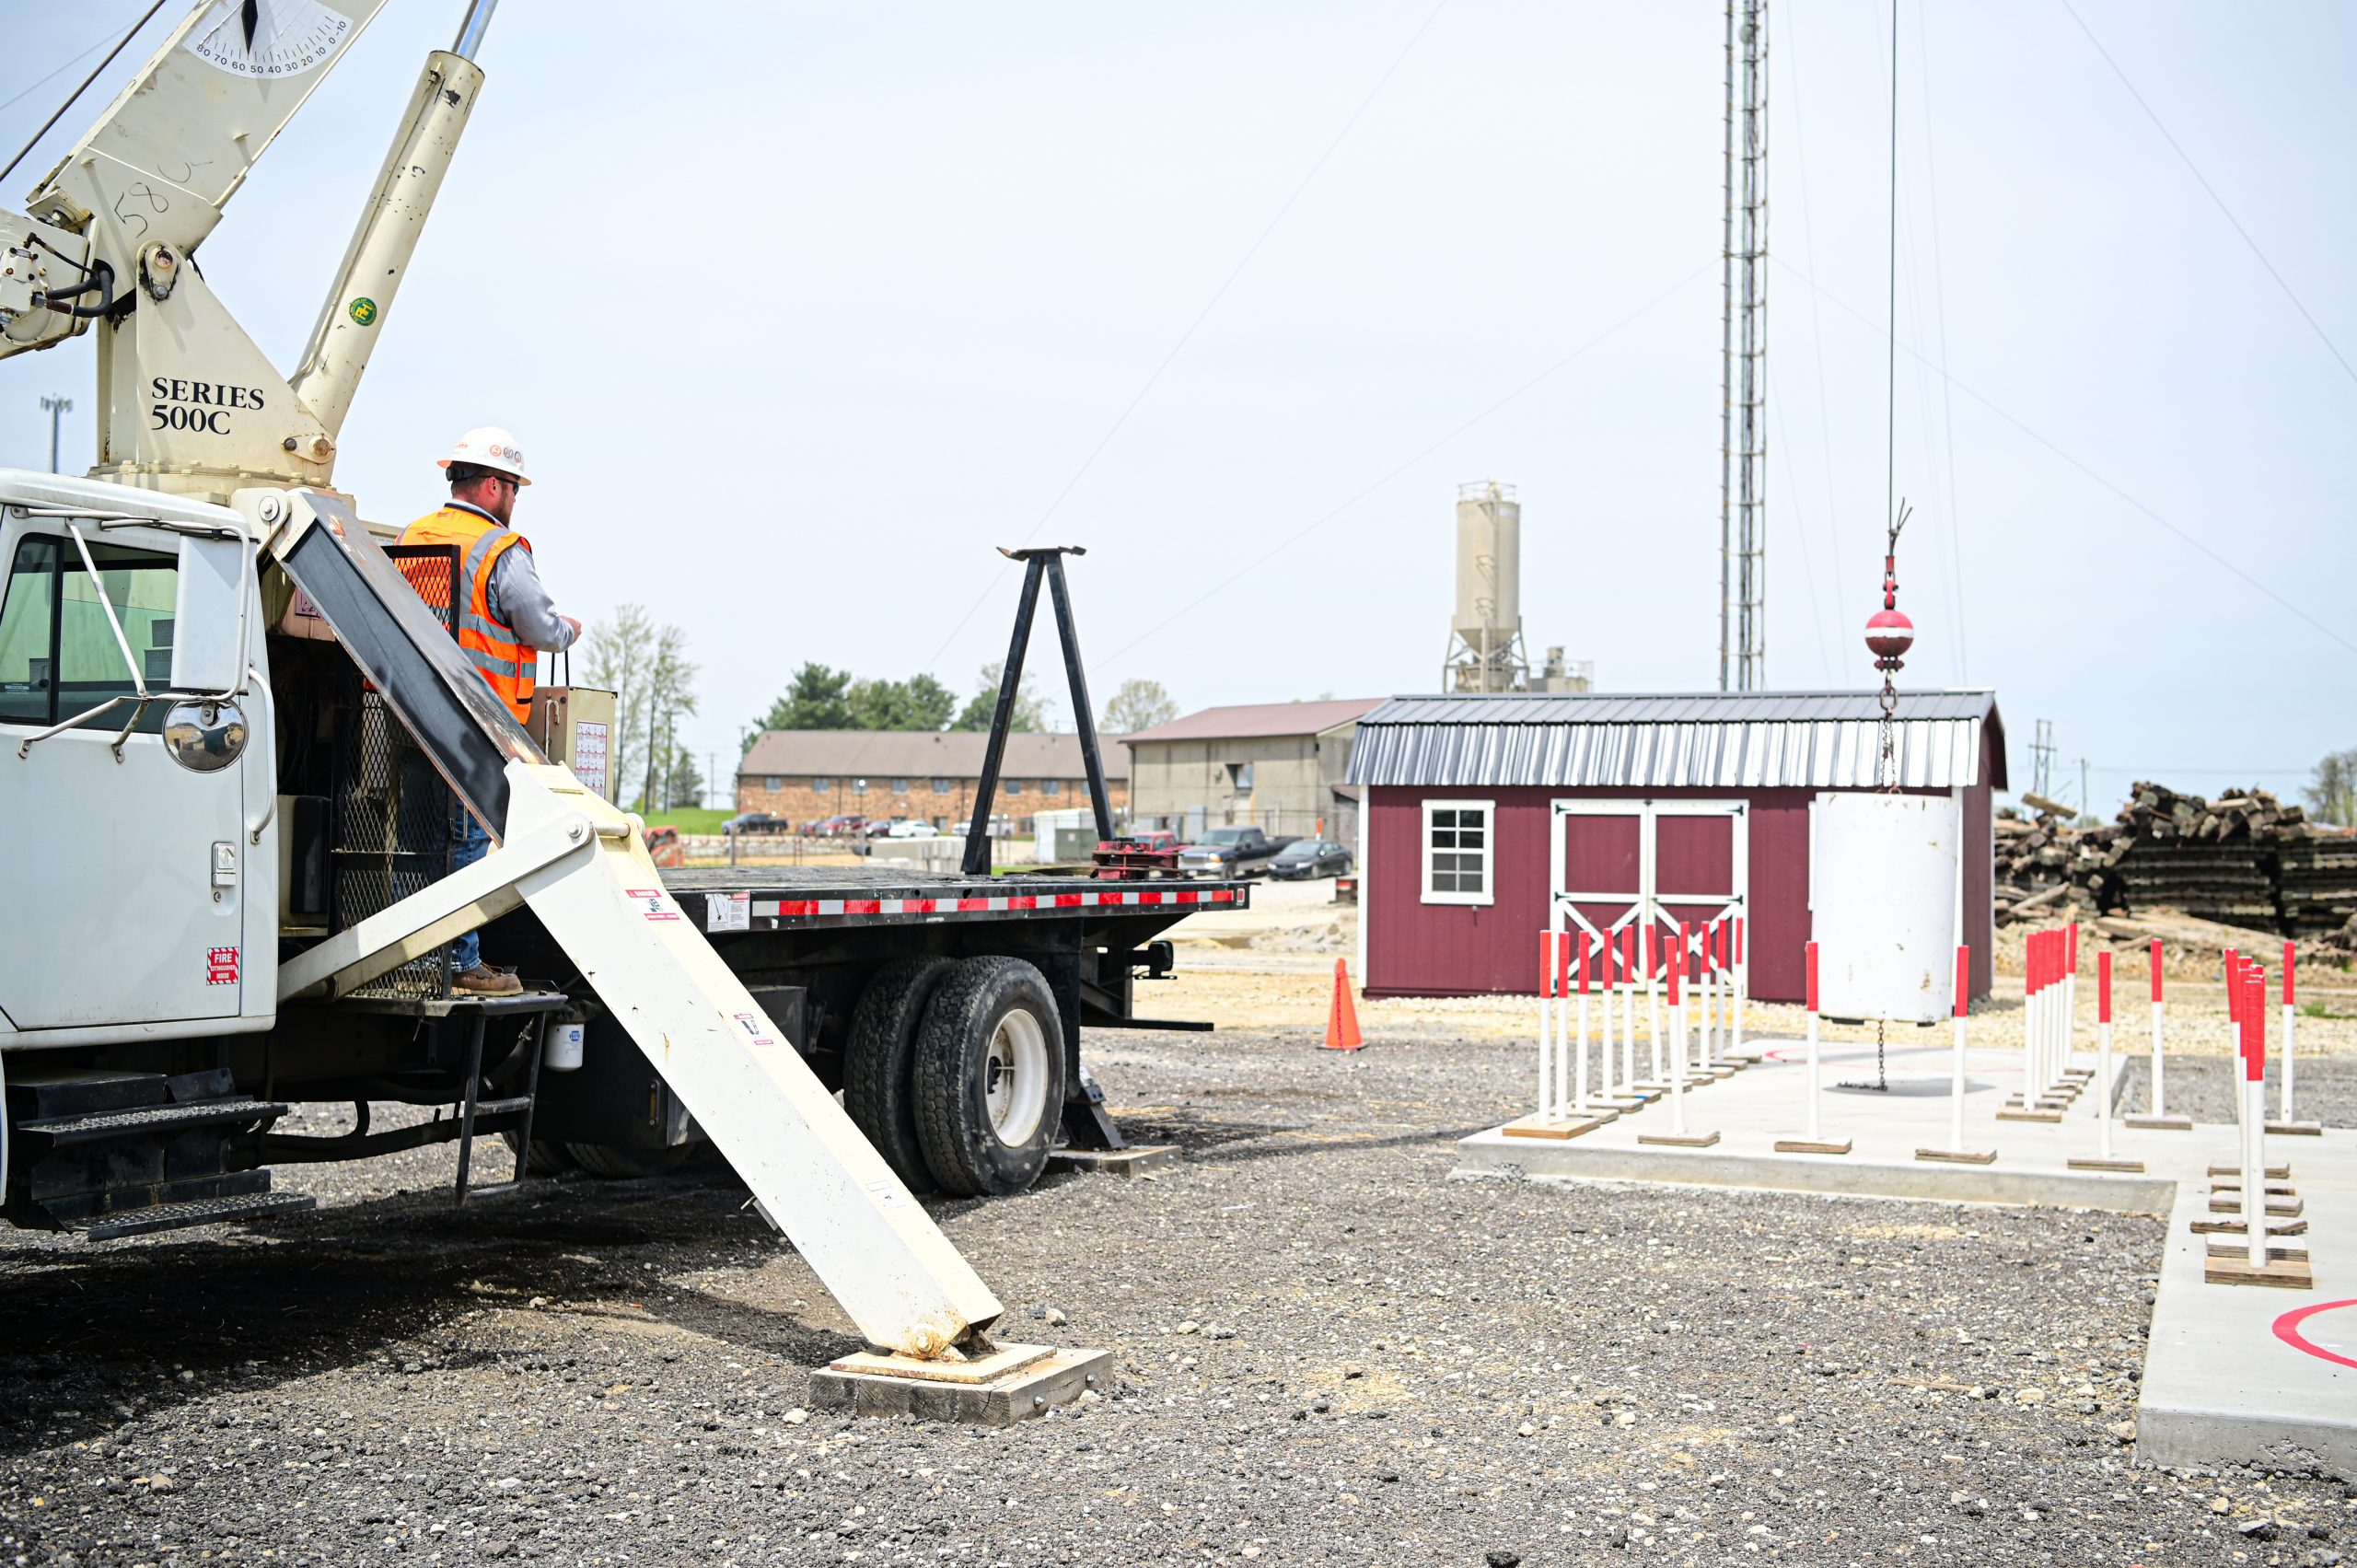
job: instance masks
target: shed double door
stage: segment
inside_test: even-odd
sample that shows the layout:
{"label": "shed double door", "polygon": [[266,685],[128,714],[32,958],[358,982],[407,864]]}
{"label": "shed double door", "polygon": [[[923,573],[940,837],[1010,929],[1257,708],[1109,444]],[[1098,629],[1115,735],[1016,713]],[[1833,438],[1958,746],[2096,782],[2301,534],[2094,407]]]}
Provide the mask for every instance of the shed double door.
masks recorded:
{"label": "shed double door", "polygon": [[1644,979],[1665,973],[1682,921],[1697,947],[1709,921],[1746,913],[1748,892],[1748,820],[1746,802],[1738,800],[1556,800],[1550,813],[1551,889],[1550,929],[1586,934],[1598,944],[1624,942],[1621,932],[1637,929]]}

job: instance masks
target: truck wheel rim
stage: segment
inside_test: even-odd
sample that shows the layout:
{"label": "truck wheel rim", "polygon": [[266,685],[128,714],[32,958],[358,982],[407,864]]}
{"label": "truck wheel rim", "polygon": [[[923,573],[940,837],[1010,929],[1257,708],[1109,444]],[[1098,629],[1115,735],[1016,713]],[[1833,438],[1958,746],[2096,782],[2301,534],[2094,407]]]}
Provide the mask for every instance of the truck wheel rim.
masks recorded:
{"label": "truck wheel rim", "polygon": [[1024,1008],[1011,1010],[994,1028],[983,1068],[986,1109],[994,1134],[1008,1146],[1021,1147],[1034,1138],[1044,1114],[1048,1061],[1045,1032],[1036,1016]]}

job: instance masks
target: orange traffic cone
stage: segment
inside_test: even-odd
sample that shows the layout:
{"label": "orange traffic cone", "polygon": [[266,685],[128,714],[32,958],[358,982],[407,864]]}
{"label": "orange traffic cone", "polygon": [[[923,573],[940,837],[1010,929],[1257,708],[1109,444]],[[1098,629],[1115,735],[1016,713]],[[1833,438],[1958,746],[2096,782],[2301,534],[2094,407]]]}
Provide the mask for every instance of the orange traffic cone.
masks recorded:
{"label": "orange traffic cone", "polygon": [[1323,1048],[1328,1050],[1356,1051],[1364,1044],[1356,1018],[1351,983],[1345,960],[1337,958],[1333,993]]}

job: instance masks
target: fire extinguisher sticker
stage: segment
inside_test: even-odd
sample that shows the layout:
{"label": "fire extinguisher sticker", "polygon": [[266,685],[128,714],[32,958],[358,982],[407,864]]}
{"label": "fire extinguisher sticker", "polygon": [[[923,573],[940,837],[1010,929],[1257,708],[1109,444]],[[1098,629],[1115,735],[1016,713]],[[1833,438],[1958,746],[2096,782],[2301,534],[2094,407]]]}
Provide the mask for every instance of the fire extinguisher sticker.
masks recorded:
{"label": "fire extinguisher sticker", "polygon": [[229,985],[238,983],[239,979],[239,949],[236,947],[216,947],[208,949],[205,961],[205,981],[208,985]]}

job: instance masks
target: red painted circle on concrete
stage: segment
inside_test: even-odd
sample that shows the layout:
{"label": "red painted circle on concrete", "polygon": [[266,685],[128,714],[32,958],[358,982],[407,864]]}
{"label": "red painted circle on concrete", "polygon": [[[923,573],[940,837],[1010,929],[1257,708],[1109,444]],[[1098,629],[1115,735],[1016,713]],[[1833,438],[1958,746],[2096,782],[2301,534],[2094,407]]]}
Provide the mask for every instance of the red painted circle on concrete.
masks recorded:
{"label": "red painted circle on concrete", "polygon": [[2276,1319],[2273,1325],[2274,1334],[2285,1343],[2299,1351],[2344,1366],[2357,1368],[2357,1360],[2319,1345],[2308,1339],[2303,1329],[2304,1322],[2314,1315],[2340,1308],[2357,1307],[2357,1300],[2343,1300],[2306,1306],[2286,1312]]}

